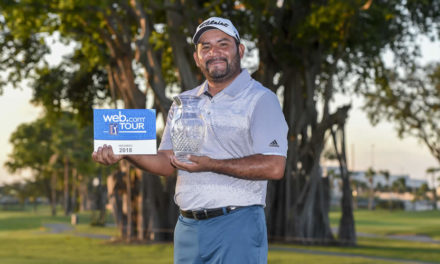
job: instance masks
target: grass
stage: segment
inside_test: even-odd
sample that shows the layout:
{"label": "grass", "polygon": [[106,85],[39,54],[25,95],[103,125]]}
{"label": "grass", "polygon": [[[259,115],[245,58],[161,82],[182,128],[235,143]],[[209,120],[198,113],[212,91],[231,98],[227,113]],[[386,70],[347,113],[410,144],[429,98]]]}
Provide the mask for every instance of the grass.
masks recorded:
{"label": "grass", "polygon": [[354,247],[319,246],[303,246],[297,245],[293,246],[279,245],[273,245],[276,246],[315,251],[362,255],[364,256],[379,257],[387,259],[394,259],[411,260],[431,262],[436,263],[440,263],[440,244],[435,244],[419,242],[406,241],[381,238],[372,238],[360,237],[358,240],[358,246]]}
{"label": "grass", "polygon": [[135,263],[172,263],[172,247],[170,244],[141,246],[143,245],[121,245],[111,244],[102,240],[79,237],[74,236],[70,234],[43,234],[36,232],[24,232],[20,231],[6,236],[0,234],[0,238],[2,246],[0,246],[0,255],[1,263],[5,264],[14,263],[20,264],[35,263],[47,264],[58,263],[68,264],[81,263],[104,263]]}
{"label": "grass", "polygon": [[[138,244],[132,245],[118,244],[103,240],[81,237],[77,234],[104,234],[113,236],[117,235],[116,227],[91,227],[88,223],[92,214],[86,213],[79,215],[80,222],[73,231],[60,234],[50,234],[42,225],[49,223],[69,223],[70,219],[64,216],[50,217],[48,209],[44,208],[35,213],[31,211],[16,212],[0,211],[0,264],[21,264],[84,263],[93,264],[104,263],[108,264],[115,263],[172,263],[173,253],[173,247],[171,243],[157,244]],[[427,243],[394,240],[381,237],[373,238],[367,238],[359,237],[357,247],[343,247],[307,246],[272,244],[269,253],[269,264],[300,263],[324,263],[328,264],[353,263],[399,263],[398,259],[434,262],[440,263],[440,245]],[[432,233],[437,234],[439,227],[433,224],[440,219],[438,212],[415,213],[378,211],[374,212],[359,211],[355,214],[357,230],[364,233],[368,231],[377,235],[421,233],[430,235]],[[369,258],[340,256],[333,254],[355,254],[396,260],[395,262]],[[337,225],[339,212],[331,212],[331,218],[332,224]],[[334,255],[325,255],[327,251]],[[423,225],[423,221],[428,224]]]}
{"label": "grass", "polygon": [[384,261],[375,259],[371,259],[350,257],[333,256],[323,255],[317,255],[314,253],[297,253],[278,251],[269,251],[268,260],[268,264],[293,264],[291,263],[300,264],[322,263],[329,264],[385,264],[401,263],[397,261]]}
{"label": "grass", "polygon": [[40,228],[44,223],[49,222],[60,222],[69,223],[69,219],[64,216],[57,216],[53,217],[49,215],[46,211],[33,213],[29,212],[16,212],[18,211],[10,212],[4,212],[0,211],[0,232],[5,231],[9,231],[30,230]]}
{"label": "grass", "polygon": [[[440,240],[440,211],[422,211],[418,212],[400,211],[376,210],[377,211],[357,210],[354,215],[356,228],[357,232],[384,236],[391,235],[421,235],[430,237],[434,239]],[[331,225],[337,228],[341,212],[331,212],[330,217]]]}

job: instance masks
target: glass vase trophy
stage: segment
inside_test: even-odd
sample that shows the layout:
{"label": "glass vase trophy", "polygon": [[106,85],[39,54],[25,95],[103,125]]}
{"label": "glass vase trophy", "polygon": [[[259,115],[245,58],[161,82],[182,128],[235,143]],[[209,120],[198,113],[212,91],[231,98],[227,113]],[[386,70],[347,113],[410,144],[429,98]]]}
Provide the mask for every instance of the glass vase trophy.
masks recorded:
{"label": "glass vase trophy", "polygon": [[200,106],[199,108],[200,97],[188,95],[181,95],[174,97],[175,104],[173,109],[174,113],[171,125],[171,136],[174,154],[178,160],[188,163],[192,163],[187,159],[187,155],[198,155],[205,138],[206,126],[202,116]]}

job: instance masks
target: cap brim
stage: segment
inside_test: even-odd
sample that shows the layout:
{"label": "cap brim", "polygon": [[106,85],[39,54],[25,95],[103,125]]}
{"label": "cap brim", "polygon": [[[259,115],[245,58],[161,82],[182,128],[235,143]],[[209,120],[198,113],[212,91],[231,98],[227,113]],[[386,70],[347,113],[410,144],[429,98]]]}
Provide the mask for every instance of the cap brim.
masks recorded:
{"label": "cap brim", "polygon": [[211,26],[206,26],[201,29],[195,34],[193,38],[193,42],[194,44],[198,44],[199,39],[203,33],[204,33],[209,30],[214,29],[218,29],[217,27]]}

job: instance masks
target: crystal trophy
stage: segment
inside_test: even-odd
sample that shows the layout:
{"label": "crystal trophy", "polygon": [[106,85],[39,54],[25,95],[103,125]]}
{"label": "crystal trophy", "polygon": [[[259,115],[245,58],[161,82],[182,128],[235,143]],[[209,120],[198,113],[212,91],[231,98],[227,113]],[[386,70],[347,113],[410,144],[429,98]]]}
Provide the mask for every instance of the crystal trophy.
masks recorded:
{"label": "crystal trophy", "polygon": [[171,136],[174,154],[179,161],[190,163],[192,162],[187,159],[187,155],[197,155],[199,152],[204,141],[206,128],[205,123],[201,114],[201,110],[199,107],[200,97],[188,95],[180,95],[175,97],[174,96],[173,115],[171,126]]}

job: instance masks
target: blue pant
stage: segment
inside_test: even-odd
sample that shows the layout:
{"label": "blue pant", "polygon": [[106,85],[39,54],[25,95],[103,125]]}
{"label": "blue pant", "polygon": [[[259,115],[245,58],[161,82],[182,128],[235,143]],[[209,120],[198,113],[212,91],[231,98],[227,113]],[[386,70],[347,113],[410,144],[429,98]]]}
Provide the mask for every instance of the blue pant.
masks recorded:
{"label": "blue pant", "polygon": [[251,206],[237,209],[225,215],[203,220],[197,220],[184,217],[180,215],[175,228],[174,239],[174,264],[218,264],[266,264],[268,248],[266,224],[265,220],[264,211],[261,206]]}

